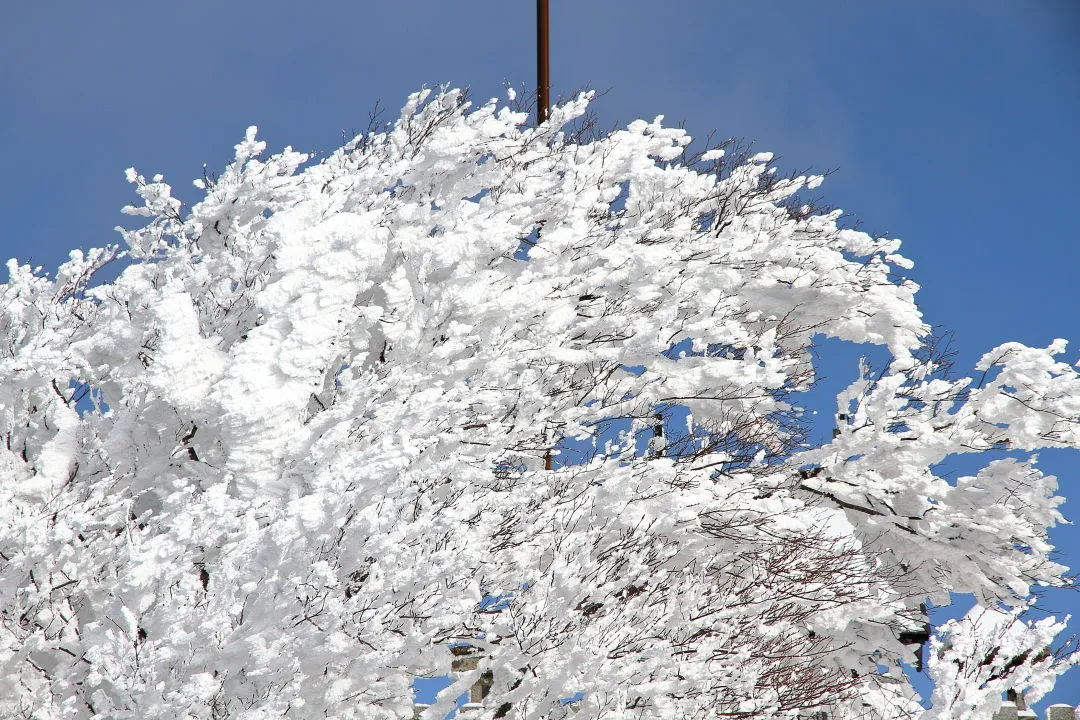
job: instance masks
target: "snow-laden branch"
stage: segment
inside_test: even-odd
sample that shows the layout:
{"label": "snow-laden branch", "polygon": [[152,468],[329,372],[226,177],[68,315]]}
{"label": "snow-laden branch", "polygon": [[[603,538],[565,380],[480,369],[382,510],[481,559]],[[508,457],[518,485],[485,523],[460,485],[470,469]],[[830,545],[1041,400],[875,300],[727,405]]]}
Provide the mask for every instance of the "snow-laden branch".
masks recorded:
{"label": "snow-laden branch", "polygon": [[[844,228],[798,199],[821,178],[775,176],[767,154],[732,158],[716,149],[691,157],[685,132],[642,120],[607,135],[572,129],[588,109],[587,95],[554,110],[542,129],[494,101],[473,107],[458,90],[414,94],[396,122],[361,136],[318,162],[289,149],[269,157],[252,127],[224,172],[196,181],[205,198],[184,209],[162,177],[128,173],[143,204],[126,210],[146,224],[122,232],[128,248],[76,253],[52,278],[13,262],[0,294],[0,705],[23,717],[112,718],[412,717],[412,681],[447,674],[462,647],[477,661],[459,685],[487,677],[491,714],[519,718],[558,717],[572,698],[579,718],[797,717],[829,707],[837,718],[914,716],[923,712],[899,664],[913,659],[923,603],[974,592],[986,608],[1025,601],[1033,586],[1065,583],[1045,531],[1061,519],[1055,481],[1038,472],[1030,450],[1077,446],[1077,374],[1047,351],[1009,343],[986,356],[980,381],[944,380],[921,351],[927,335],[897,242]],[[879,375],[865,375],[840,398],[844,422],[833,442],[809,450],[800,397],[815,381],[813,343],[819,335],[885,346],[893,359]],[[949,632],[932,718],[986,705],[998,685],[952,678],[953,666],[970,667],[1000,628],[982,620]],[[1039,651],[993,668],[1000,687],[1042,689],[1048,675]],[[979,473],[950,483],[934,471],[952,453],[982,453],[1006,446],[1028,454],[986,462]],[[460,688],[451,688],[425,717],[440,718]],[[124,270],[107,283],[94,273],[119,259]]]}

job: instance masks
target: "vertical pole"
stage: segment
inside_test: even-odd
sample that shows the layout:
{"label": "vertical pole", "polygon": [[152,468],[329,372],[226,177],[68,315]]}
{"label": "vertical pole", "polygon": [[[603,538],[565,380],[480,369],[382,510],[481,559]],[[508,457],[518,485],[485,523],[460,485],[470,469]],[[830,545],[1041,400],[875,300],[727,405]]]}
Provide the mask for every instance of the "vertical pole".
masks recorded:
{"label": "vertical pole", "polygon": [[[550,86],[549,69],[549,0],[537,0],[537,117],[538,125],[547,121],[549,113],[549,90]],[[553,468],[553,453],[549,447],[544,456],[545,470],[550,472]],[[537,231],[539,236],[540,230],[538,226]]]}
{"label": "vertical pole", "polygon": [[542,124],[548,119],[550,82],[549,69],[549,0],[537,0],[537,112],[538,124]]}

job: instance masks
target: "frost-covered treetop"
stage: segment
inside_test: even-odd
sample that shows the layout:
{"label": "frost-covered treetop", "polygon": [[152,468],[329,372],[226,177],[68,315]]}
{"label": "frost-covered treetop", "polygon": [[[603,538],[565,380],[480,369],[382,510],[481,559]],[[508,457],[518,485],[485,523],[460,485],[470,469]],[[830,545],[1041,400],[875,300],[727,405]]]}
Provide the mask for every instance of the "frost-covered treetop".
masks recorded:
{"label": "frost-covered treetop", "polygon": [[[362,135],[318,162],[289,149],[267,158],[253,127],[199,203],[185,209],[162,179],[128,171],[143,204],[124,209],[146,223],[123,233],[126,246],[76,252],[52,277],[12,260],[0,296],[0,648],[0,706],[27,718],[412,718],[412,682],[447,674],[456,652],[479,658],[424,716],[441,719],[461,692],[482,676],[490,679],[489,712],[497,717],[662,718],[790,718],[828,708],[837,718],[900,718],[924,713],[899,663],[914,663],[924,604],[971,592],[980,604],[934,639],[928,661],[937,686],[927,718],[990,717],[1006,687],[1042,694],[1074,659],[1045,649],[1063,625],[1053,620],[1030,626],[1019,617],[1036,586],[1066,583],[1045,531],[1061,519],[1055,480],[1036,470],[1032,450],[1080,444],[1080,381],[1057,340],[1045,350],[1009,343],[985,354],[977,381],[948,379],[932,353],[898,241],[843,228],[839,212],[818,212],[799,198],[822,178],[777,176],[768,153],[730,160],[719,148],[690,157],[686,132],[641,120],[608,135],[581,130],[588,95],[556,108],[541,128],[495,101],[474,108],[456,90],[413,94],[396,122]],[[811,448],[800,401],[815,380],[814,341],[822,336],[885,347],[892,359],[840,395],[836,438]],[[982,471],[950,481],[934,470],[957,453],[983,453]],[[94,277],[109,262],[123,266],[115,281]]]}

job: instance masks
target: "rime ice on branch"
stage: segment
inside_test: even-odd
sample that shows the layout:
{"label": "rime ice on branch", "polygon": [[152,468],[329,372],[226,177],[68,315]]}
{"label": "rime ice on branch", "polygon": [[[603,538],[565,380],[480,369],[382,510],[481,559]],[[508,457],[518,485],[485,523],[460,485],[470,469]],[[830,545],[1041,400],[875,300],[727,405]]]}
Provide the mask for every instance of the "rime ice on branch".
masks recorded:
{"label": "rime ice on branch", "polygon": [[[947,379],[923,346],[928,336],[896,241],[838,227],[838,212],[818,212],[799,199],[820,177],[778,177],[768,156],[686,155],[690,137],[655,120],[600,135],[583,126],[588,96],[556,108],[543,128],[493,101],[474,109],[457,90],[413,95],[395,123],[364,134],[317,163],[289,149],[265,159],[253,127],[221,176],[197,182],[206,198],[184,209],[160,176],[129,175],[144,203],[126,210],[147,224],[124,233],[126,247],[77,253],[51,278],[13,262],[0,293],[0,513],[0,705],[26,717],[115,718],[412,717],[414,679],[447,674],[462,647],[476,660],[424,715],[441,719],[459,693],[486,677],[490,712],[512,718],[556,717],[573,705],[579,718],[795,717],[828,708],[834,718],[898,718],[923,713],[899,663],[914,661],[922,605],[973,592],[981,605],[935,641],[929,664],[938,684],[930,717],[990,717],[1007,687],[1039,695],[1073,659],[1044,650],[1061,626],[1043,623],[1021,634],[1008,607],[1024,607],[1034,587],[1065,583],[1045,531],[1061,519],[1055,481],[1035,468],[1033,450],[1079,445],[1080,381],[1056,342],[1045,350],[1009,343],[985,355],[976,381]],[[891,363],[861,376],[839,399],[843,423],[831,443],[810,449],[800,401],[815,379],[813,344],[821,336],[886,347]],[[948,456],[1007,448],[1022,452],[951,482],[933,471]],[[115,281],[97,282],[95,272],[114,259],[125,264]],[[1035,632],[1040,647],[1018,647]]]}

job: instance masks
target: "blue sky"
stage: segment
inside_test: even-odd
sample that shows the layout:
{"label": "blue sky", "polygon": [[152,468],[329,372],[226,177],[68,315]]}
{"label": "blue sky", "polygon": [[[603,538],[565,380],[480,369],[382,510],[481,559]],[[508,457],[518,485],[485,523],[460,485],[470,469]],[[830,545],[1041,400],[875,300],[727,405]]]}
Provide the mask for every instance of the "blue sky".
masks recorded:
{"label": "blue sky", "polygon": [[[958,372],[968,370],[983,352],[1009,339],[1044,346],[1057,336],[1072,340],[1069,361],[1080,359],[1080,325],[1073,287],[1080,260],[1075,175],[1080,164],[1080,6],[1071,0],[973,0],[892,2],[676,0],[552,0],[553,95],[586,86],[609,91],[595,106],[603,126],[661,114],[696,134],[752,138],[758,149],[777,152],[781,168],[839,168],[820,190],[826,201],[856,214],[870,231],[885,231],[904,240],[927,320],[954,330]],[[532,84],[534,76],[534,3],[530,0],[415,0],[409,3],[187,0],[174,2],[6,2],[0,32],[0,255],[52,267],[71,249],[119,241],[112,227],[131,221],[118,210],[134,198],[122,172],[133,165],[146,175],[162,171],[183,198],[195,198],[189,180],[226,163],[247,125],[256,124],[272,148],[331,151],[348,131],[363,128],[377,99],[392,118],[408,94],[425,84],[469,86],[477,100],[501,94],[504,83]],[[1068,517],[1080,518],[1080,462],[1063,454],[1044,454],[1044,467],[1060,476]],[[1054,532],[1065,562],[1080,567],[1080,529],[1069,527]],[[1050,700],[1080,704],[1080,671],[1074,671]],[[1053,610],[1080,612],[1080,594],[1055,592],[1046,602]],[[829,367],[832,382],[845,385],[855,371],[840,352]]]}

